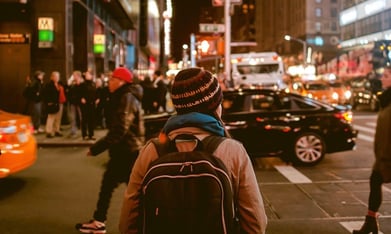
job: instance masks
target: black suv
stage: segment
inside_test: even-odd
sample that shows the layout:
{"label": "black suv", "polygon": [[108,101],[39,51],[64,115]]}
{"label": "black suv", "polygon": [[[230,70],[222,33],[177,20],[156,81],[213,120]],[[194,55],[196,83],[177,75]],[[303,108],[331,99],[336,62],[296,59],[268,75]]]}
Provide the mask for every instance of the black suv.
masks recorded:
{"label": "black suv", "polygon": [[366,77],[358,77],[350,80],[348,84],[352,93],[351,100],[351,105],[353,110],[359,106],[364,105],[368,107],[372,111],[378,111],[379,107],[378,95],[382,93],[382,86],[381,82],[378,78],[374,78],[370,79]]}

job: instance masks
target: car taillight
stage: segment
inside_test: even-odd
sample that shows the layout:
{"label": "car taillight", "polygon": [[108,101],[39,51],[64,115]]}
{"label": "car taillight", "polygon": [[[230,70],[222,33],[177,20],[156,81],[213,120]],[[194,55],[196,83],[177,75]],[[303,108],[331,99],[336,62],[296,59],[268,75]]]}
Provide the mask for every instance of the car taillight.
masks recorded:
{"label": "car taillight", "polygon": [[346,122],[351,123],[352,121],[353,115],[351,111],[347,111],[345,112],[335,113],[334,116],[339,119],[346,121]]}

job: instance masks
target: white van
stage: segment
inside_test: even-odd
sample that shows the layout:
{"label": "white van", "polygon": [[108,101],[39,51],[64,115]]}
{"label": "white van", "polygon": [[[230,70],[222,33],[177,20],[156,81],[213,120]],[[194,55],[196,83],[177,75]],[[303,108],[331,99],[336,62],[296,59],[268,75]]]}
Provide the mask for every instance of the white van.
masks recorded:
{"label": "white van", "polygon": [[235,88],[252,86],[253,87],[257,87],[277,89],[282,89],[286,87],[286,85],[283,81],[284,71],[283,63],[281,57],[275,52],[249,52],[251,53],[231,54],[232,73],[232,77],[233,83]]}

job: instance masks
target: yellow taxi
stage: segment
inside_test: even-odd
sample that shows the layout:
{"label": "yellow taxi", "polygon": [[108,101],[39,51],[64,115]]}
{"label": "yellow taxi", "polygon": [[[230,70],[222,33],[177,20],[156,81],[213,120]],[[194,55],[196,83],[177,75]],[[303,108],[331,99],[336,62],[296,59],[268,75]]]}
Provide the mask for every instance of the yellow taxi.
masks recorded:
{"label": "yellow taxi", "polygon": [[329,85],[335,93],[332,95],[334,95],[334,99],[338,99],[338,104],[346,104],[350,103],[350,98],[351,100],[352,93],[349,89],[343,82],[339,81],[331,81],[328,83]]}
{"label": "yellow taxi", "polygon": [[331,104],[338,104],[339,102],[339,94],[331,88],[329,84],[325,82],[321,81],[308,81],[303,83],[302,95],[305,96],[321,101]]}
{"label": "yellow taxi", "polygon": [[30,117],[25,115],[11,113],[0,110],[0,178],[3,178],[32,166],[35,162],[37,158],[37,145],[36,140],[33,134],[34,129],[33,128]]}

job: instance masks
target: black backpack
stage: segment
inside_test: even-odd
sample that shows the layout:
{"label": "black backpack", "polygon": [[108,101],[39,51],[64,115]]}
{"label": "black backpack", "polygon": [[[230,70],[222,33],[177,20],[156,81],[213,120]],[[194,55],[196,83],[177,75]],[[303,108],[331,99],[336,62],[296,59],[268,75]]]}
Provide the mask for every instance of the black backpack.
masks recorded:
{"label": "black backpack", "polygon": [[[213,155],[213,153],[217,147],[225,138],[217,136],[209,136],[201,141],[192,135],[180,135],[173,140],[161,145],[157,139],[152,140],[159,154],[159,158],[152,163],[143,180],[142,187],[140,225],[140,233],[153,234],[151,233],[190,234],[226,234],[237,233],[239,226],[234,202],[232,184],[226,168],[223,162],[218,158]],[[197,141],[197,145],[194,151],[186,152],[178,152],[175,142],[179,140],[192,140]]]}

